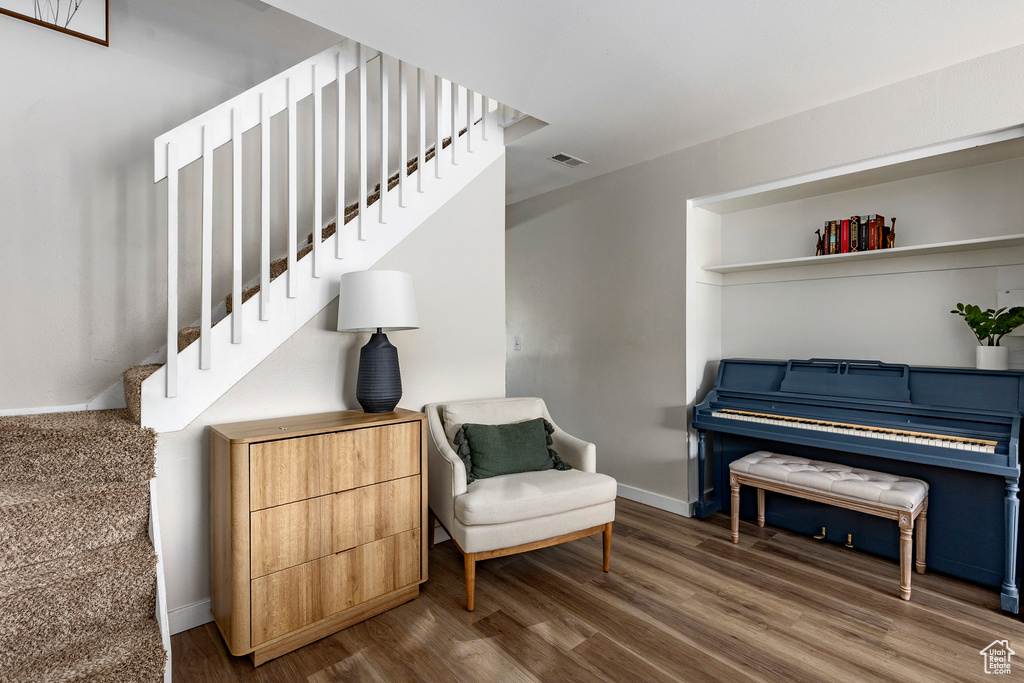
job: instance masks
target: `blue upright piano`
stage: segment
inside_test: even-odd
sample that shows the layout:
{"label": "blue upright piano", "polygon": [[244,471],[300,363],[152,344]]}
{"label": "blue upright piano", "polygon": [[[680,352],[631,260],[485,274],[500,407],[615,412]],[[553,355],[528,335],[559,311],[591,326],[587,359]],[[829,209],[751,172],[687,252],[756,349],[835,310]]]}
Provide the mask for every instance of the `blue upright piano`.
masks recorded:
{"label": "blue upright piano", "polygon": [[[698,432],[699,496],[695,512],[699,518],[729,507],[729,463],[751,452],[765,450],[923,479],[929,483],[927,568],[1000,589],[1002,610],[1018,613],[1020,561],[1018,530],[1019,437],[1024,404],[1024,372],[988,371],[960,368],[920,367],[871,361],[832,359],[788,360],[727,359],[720,362],[715,387],[692,411],[692,425]],[[828,539],[843,543],[851,533],[855,548],[894,559],[898,557],[898,533],[893,521],[804,500],[768,493],[767,523],[803,534],[816,534],[825,525]],[[755,516],[754,492],[747,487],[741,500],[741,516]],[[711,476],[711,493],[707,494],[706,476]]]}

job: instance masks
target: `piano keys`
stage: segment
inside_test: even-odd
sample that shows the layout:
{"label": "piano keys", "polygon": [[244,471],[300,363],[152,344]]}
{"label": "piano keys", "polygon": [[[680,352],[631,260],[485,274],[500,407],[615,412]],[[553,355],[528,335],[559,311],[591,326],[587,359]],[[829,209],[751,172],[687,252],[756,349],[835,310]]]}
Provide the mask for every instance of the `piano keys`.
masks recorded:
{"label": "piano keys", "polygon": [[900,442],[987,453],[995,453],[996,441],[963,437],[944,434],[930,433],[873,425],[860,425],[799,417],[723,409],[712,413],[712,417],[747,421],[761,424],[774,425],[819,431],[850,436],[859,436]]}
{"label": "piano keys", "polygon": [[[781,361],[729,359],[720,362],[715,386],[693,410],[691,423],[698,433],[698,501],[694,512],[701,518],[728,505],[728,463],[750,452],[763,449],[924,479],[930,486],[928,568],[1001,589],[1003,610],[1018,612],[1020,558],[1018,533],[1019,435],[1024,406],[1024,373],[910,366],[868,361],[822,359]],[[829,526],[840,540],[854,532],[856,547],[895,559],[897,549],[885,521],[777,495],[769,506],[768,523],[807,534]],[[710,498],[705,494],[708,463],[712,464]],[[752,516],[752,492],[740,505]]]}

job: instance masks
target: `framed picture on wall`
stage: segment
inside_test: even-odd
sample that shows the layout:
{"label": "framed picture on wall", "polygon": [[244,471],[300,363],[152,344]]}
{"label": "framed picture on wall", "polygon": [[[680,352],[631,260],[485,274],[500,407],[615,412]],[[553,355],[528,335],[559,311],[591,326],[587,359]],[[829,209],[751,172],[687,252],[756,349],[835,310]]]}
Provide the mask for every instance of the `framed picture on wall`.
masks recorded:
{"label": "framed picture on wall", "polygon": [[103,45],[108,45],[108,28],[109,0],[0,0],[0,13]]}

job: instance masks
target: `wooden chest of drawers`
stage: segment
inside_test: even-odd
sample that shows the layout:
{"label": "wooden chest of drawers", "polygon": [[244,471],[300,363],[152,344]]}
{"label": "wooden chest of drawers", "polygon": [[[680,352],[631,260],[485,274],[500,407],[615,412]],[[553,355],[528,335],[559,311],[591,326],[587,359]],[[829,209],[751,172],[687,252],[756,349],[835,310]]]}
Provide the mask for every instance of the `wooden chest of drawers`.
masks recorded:
{"label": "wooden chest of drawers", "polygon": [[236,655],[249,654],[257,665],[419,596],[419,584],[427,579],[426,542],[426,427],[423,413],[401,410],[377,415],[351,411],[212,426],[210,431],[211,551],[212,613],[230,651]]}

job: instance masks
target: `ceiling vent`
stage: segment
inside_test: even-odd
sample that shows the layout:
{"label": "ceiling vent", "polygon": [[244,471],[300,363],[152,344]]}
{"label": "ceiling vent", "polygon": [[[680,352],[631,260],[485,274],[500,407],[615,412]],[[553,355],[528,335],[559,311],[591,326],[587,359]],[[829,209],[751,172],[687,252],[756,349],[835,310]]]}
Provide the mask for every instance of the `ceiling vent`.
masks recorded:
{"label": "ceiling vent", "polygon": [[583,160],[563,153],[559,153],[551,157],[551,160],[571,168],[576,168],[588,163]]}

